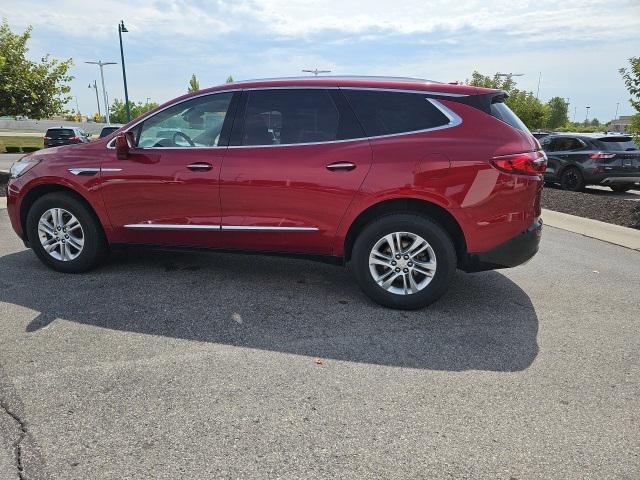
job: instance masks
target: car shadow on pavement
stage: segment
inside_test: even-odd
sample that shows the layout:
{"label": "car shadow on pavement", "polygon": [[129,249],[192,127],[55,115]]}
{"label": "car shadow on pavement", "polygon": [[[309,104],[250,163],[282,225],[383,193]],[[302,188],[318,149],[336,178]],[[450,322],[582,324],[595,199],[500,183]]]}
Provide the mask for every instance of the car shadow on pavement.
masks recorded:
{"label": "car shadow on pavement", "polygon": [[361,293],[348,269],[303,260],[236,254],[137,251],[117,254],[101,269],[82,275],[67,275],[54,272],[41,265],[30,250],[0,257],[0,301],[25,307],[40,313],[25,328],[27,332],[34,332],[60,319],[105,328],[205,342],[211,342],[322,358],[411,368],[456,371],[469,370],[520,371],[531,365],[538,352],[537,339],[538,321],[534,306],[525,292],[500,272],[456,275],[451,289],[443,298],[427,309],[409,312],[386,309],[372,303]]}

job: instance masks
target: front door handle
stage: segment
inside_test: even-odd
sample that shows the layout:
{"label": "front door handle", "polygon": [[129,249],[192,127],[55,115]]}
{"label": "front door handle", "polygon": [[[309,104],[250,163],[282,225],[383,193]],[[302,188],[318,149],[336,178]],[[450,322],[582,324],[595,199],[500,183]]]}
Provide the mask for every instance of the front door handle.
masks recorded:
{"label": "front door handle", "polygon": [[346,171],[350,171],[356,168],[355,164],[351,162],[336,162],[330,164],[326,166],[327,169],[333,171],[343,170]]}
{"label": "front door handle", "polygon": [[214,167],[210,164],[205,162],[198,162],[187,165],[187,168],[193,171],[208,171],[212,169]]}

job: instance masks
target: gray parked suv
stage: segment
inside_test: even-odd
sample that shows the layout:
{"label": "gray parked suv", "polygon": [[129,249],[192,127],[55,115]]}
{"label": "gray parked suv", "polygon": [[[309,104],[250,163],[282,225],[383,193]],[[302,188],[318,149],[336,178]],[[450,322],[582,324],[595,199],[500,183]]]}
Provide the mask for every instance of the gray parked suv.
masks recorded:
{"label": "gray parked suv", "polygon": [[637,188],[640,181],[640,150],[631,137],[617,134],[577,134],[564,133],[548,135],[540,139],[540,143],[548,158],[547,168],[544,174],[545,182],[559,183],[563,189],[573,191],[580,191],[587,185],[602,185],[609,186],[614,192],[624,192],[632,188]]}

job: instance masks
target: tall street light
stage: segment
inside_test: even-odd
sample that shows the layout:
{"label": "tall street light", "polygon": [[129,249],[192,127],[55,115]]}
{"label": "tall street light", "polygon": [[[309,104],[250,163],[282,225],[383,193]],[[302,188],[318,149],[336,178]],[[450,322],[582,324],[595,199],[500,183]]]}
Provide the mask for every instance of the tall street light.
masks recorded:
{"label": "tall street light", "polygon": [[88,88],[94,88],[95,90],[97,104],[98,114],[99,119],[101,119],[101,115],[99,99],[97,83],[96,80],[94,80],[92,85],[91,82],[88,86]]}
{"label": "tall street light", "polygon": [[127,83],[124,57],[123,48],[122,37],[122,33],[127,33],[128,31],[124,24],[122,20],[118,26],[118,30],[119,36],[121,59],[123,76],[125,99],[125,105],[127,117],[127,123],[131,120],[130,108],[129,104]]}
{"label": "tall street light", "polygon": [[586,106],[586,112],[585,125],[588,121],[589,115],[589,111],[591,107],[590,106]]}
{"label": "tall street light", "polygon": [[91,64],[97,64],[100,68],[101,79],[103,95],[103,99],[105,107],[106,115],[106,119],[108,126],[110,123],[110,118],[105,86],[104,79],[103,67],[106,65],[114,65],[118,62],[103,62],[100,60],[96,62],[94,61],[87,61],[84,63]]}

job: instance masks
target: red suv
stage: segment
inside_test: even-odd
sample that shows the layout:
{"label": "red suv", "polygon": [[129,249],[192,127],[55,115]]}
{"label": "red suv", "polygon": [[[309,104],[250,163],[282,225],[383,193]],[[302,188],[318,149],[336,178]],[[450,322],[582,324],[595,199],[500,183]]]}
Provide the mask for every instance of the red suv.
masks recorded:
{"label": "red suv", "polygon": [[193,247],[302,255],[342,264],[350,262],[359,285],[372,300],[389,307],[409,309],[426,306],[445,293],[456,268],[471,271],[517,266],[537,252],[541,229],[540,198],[546,159],[536,140],[506,105],[503,91],[411,79],[336,77],[258,80],[228,84],[180,97],[125,125],[118,133],[88,144],[41,150],[14,163],[8,187],[8,210],[14,230],[47,266],[63,272],[82,272],[96,266],[114,246],[124,244]]}

